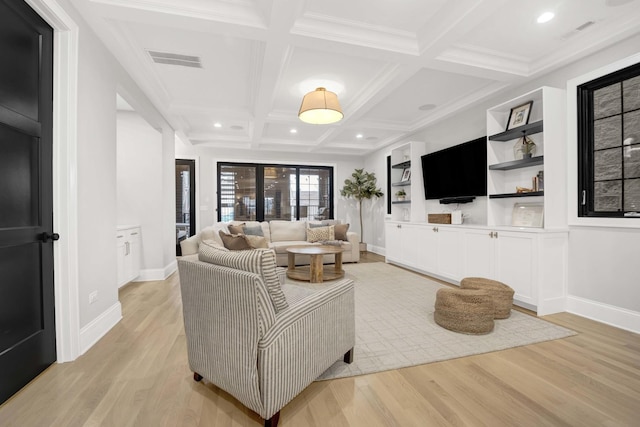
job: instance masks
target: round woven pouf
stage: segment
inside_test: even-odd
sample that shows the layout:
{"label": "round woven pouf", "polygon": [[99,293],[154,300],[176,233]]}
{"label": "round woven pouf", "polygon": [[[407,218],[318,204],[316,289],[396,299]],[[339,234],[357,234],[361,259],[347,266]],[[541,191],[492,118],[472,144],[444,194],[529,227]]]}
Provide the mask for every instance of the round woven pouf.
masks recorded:
{"label": "round woven pouf", "polygon": [[434,319],[437,324],[452,331],[468,334],[485,334],[491,332],[494,327],[494,309],[492,297],[488,292],[481,290],[467,290],[451,288],[442,288],[437,291],[436,296]]}
{"label": "round woven pouf", "polygon": [[489,279],[477,277],[470,277],[462,279],[460,283],[460,289],[477,290],[485,290],[492,296],[494,304],[495,310],[494,318],[499,319],[504,319],[509,317],[513,303],[514,290],[507,285],[501,282]]}

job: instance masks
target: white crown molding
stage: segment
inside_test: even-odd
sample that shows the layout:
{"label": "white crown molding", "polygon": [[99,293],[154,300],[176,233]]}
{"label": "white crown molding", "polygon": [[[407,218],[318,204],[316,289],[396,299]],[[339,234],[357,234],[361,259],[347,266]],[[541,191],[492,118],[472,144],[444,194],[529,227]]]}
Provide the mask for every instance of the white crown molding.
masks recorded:
{"label": "white crown molding", "polygon": [[509,54],[467,44],[457,44],[441,52],[435,59],[482,68],[525,77],[530,74],[530,66],[531,60],[527,58]]}
{"label": "white crown molding", "polygon": [[345,43],[377,49],[382,49],[407,55],[417,56],[419,52],[415,33],[395,29],[356,21],[312,13],[306,13],[296,21],[290,33],[293,34]]}
{"label": "white crown molding", "polygon": [[397,81],[402,67],[397,64],[385,64],[372,78],[370,81],[363,85],[362,90],[351,97],[351,101],[343,106],[347,120],[351,120],[354,117],[363,114],[365,109],[368,111],[371,107],[370,102],[373,98],[388,87],[395,82],[394,87],[406,81],[407,76],[403,76],[402,81]]}
{"label": "white crown molding", "polygon": [[250,136],[246,134],[244,135],[238,135],[218,133],[194,132],[196,133],[189,133],[187,136],[194,145],[204,142],[216,142],[220,141],[235,142],[250,142],[251,140]]}
{"label": "white crown molding", "polygon": [[221,149],[227,149],[250,150],[251,148],[251,143],[246,143],[237,142],[232,145],[229,144],[229,140],[225,140],[223,141],[192,141],[192,146],[197,147],[205,147]]}
{"label": "white crown molding", "polygon": [[[124,8],[133,9],[192,18],[202,19],[222,22],[230,24],[240,25],[263,29],[267,28],[265,20],[253,7],[253,3],[248,1],[243,0],[233,1],[216,1],[200,2],[197,4],[192,4],[187,0],[182,0],[178,2],[171,0],[89,0],[94,3]],[[208,7],[202,7],[204,3]]]}

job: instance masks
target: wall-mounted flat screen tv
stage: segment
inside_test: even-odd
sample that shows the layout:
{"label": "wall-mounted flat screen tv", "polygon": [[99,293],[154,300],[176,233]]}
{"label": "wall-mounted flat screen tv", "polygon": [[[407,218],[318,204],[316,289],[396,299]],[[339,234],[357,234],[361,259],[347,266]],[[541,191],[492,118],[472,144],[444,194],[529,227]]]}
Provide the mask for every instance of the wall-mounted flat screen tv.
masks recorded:
{"label": "wall-mounted flat screen tv", "polygon": [[421,157],[425,196],[426,200],[481,196],[487,196],[487,146],[486,137],[483,137],[426,155]]}

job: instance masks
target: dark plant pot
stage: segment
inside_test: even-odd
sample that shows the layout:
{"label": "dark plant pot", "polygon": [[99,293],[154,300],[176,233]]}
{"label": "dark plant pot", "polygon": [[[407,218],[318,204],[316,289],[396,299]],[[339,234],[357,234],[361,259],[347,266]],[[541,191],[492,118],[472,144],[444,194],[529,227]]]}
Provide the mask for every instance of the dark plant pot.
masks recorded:
{"label": "dark plant pot", "polygon": [[528,158],[532,158],[532,153],[523,153],[523,157],[524,159]]}

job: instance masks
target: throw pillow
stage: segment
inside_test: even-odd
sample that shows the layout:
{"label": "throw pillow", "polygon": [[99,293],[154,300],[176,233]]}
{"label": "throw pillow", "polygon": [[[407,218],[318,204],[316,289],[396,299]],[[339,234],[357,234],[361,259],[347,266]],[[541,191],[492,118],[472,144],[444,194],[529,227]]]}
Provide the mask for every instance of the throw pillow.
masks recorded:
{"label": "throw pillow", "polygon": [[334,226],[325,226],[327,227],[309,228],[307,230],[307,241],[312,243],[315,242],[330,240],[335,240]]}
{"label": "throw pillow", "polygon": [[221,230],[219,233],[222,240],[225,248],[233,251],[246,250],[253,249],[242,234],[238,235],[229,234],[225,233]]}
{"label": "throw pillow", "polygon": [[347,241],[348,240],[347,236],[347,232],[349,228],[349,224],[338,224],[334,226],[335,238],[337,240]]}
{"label": "throw pillow", "polygon": [[247,242],[251,247],[251,248],[256,249],[261,248],[268,249],[268,244],[266,238],[262,236],[253,235],[249,234],[245,234],[244,237]]}
{"label": "throw pillow", "polygon": [[244,226],[244,222],[243,224],[235,225],[228,225],[228,229],[230,234],[234,234],[235,235],[240,234],[244,234],[244,229],[243,231]]}
{"label": "throw pillow", "polygon": [[308,222],[308,228],[317,228],[327,226],[320,223],[316,223]]}
{"label": "throw pillow", "polygon": [[260,236],[264,236],[263,230],[261,226],[244,226],[242,227],[243,231],[243,234],[247,235]]}
{"label": "throw pillow", "polygon": [[321,225],[327,226],[332,225],[336,225],[341,223],[341,220],[331,219],[327,220],[323,220],[321,223],[323,224]]}

